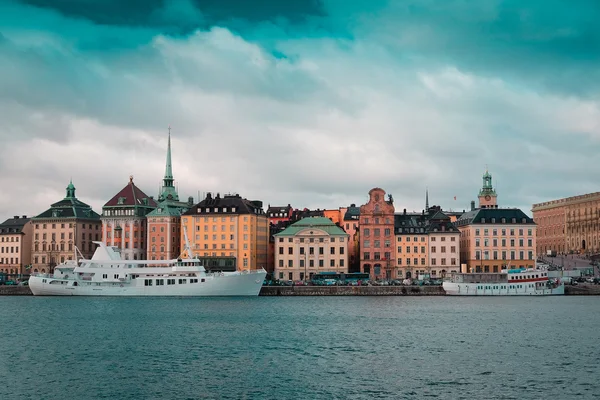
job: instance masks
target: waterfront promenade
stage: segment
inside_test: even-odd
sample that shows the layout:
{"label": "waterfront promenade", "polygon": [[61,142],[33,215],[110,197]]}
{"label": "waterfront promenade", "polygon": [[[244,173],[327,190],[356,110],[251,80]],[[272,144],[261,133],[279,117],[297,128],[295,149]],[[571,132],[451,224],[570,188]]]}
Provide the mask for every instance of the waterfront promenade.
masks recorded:
{"label": "waterfront promenade", "polygon": [[[446,294],[441,286],[263,286],[259,295],[262,296],[445,296]],[[584,284],[577,286],[566,285],[565,289],[565,295],[600,295],[600,285]],[[32,295],[28,286],[0,286],[0,296],[4,295],[11,296],[23,296]]]}

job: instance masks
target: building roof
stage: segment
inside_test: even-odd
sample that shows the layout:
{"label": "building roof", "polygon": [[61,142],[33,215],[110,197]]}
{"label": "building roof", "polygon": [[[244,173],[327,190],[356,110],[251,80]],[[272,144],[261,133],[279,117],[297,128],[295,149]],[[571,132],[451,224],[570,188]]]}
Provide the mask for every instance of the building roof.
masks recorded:
{"label": "building roof", "polygon": [[211,193],[207,193],[206,198],[191,208],[182,215],[222,214],[253,214],[264,215],[263,205],[262,201],[251,201],[243,198],[238,194],[230,194],[223,196],[222,198],[218,192],[214,198]]}
{"label": "building roof", "polygon": [[1,224],[0,225],[0,234],[21,234],[24,227],[31,219],[25,216],[21,217],[19,216],[15,216],[12,218],[8,219]]}
{"label": "building roof", "polygon": [[[456,222],[456,226],[461,226],[473,224],[497,224],[501,225],[508,224],[528,224],[535,225],[535,222],[521,210],[516,208],[480,208],[466,212],[459,217]],[[503,218],[505,222],[502,222]]]}
{"label": "building roof", "polygon": [[275,214],[281,213],[285,215],[287,217],[292,209],[291,205],[289,204],[286,206],[273,206],[269,205],[267,211],[267,215],[272,218],[274,213]]}
{"label": "building roof", "polygon": [[103,207],[139,207],[154,208],[158,205],[155,200],[146,194],[133,183],[133,176],[130,176],[130,179],[127,185],[107,202]]}
{"label": "building roof", "polygon": [[101,216],[93,211],[89,205],[79,200],[75,196],[75,188],[71,181],[66,189],[66,197],[58,202],[52,204],[51,207],[42,213],[32,218],[33,220],[53,218],[69,218],[99,220]]}
{"label": "building roof", "polygon": [[347,209],[347,210],[343,217],[345,221],[356,220],[360,219],[360,207],[358,207],[354,204],[351,204]]}
{"label": "building roof", "polygon": [[312,228],[322,230],[332,236],[349,236],[346,232],[329,219],[324,217],[308,217],[296,222],[273,236],[294,236],[300,232],[308,228]]}
{"label": "building roof", "polygon": [[156,208],[146,215],[148,217],[173,216],[178,217],[189,210],[193,205],[193,199],[191,199],[186,203],[168,199],[158,203]]}

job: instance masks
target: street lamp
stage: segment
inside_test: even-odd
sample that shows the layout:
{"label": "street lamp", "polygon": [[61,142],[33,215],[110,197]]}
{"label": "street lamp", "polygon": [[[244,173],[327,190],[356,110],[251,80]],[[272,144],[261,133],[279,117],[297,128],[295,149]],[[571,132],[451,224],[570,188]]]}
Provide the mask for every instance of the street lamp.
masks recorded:
{"label": "street lamp", "polygon": [[306,250],[308,249],[305,249],[305,270],[304,281],[308,280],[307,279],[307,272],[308,256],[307,252]]}

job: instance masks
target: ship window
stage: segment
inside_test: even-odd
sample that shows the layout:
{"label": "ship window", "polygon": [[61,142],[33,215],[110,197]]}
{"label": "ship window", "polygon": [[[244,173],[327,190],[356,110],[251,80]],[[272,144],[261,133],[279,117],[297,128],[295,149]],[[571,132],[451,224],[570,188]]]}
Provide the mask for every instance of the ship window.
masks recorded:
{"label": "ship window", "polygon": [[164,285],[164,279],[158,279],[157,278],[156,283],[157,286]]}
{"label": "ship window", "polygon": [[202,284],[204,281],[205,283],[205,279],[201,279]]}
{"label": "ship window", "polygon": [[187,283],[187,279],[179,279],[179,282],[177,283],[181,284],[185,284]]}
{"label": "ship window", "polygon": [[147,286],[152,286],[152,279],[145,279],[144,281],[144,285]]}

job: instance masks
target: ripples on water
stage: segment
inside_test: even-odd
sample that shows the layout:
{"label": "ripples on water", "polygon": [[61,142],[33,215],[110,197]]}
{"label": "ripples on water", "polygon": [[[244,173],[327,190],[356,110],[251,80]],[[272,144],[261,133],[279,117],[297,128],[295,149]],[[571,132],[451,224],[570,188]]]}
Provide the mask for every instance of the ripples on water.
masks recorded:
{"label": "ripples on water", "polygon": [[0,398],[67,399],[362,399],[546,399],[590,398],[600,394],[599,297],[509,298],[391,297],[334,297],[202,299],[168,298],[76,298],[2,297],[0,315]]}

